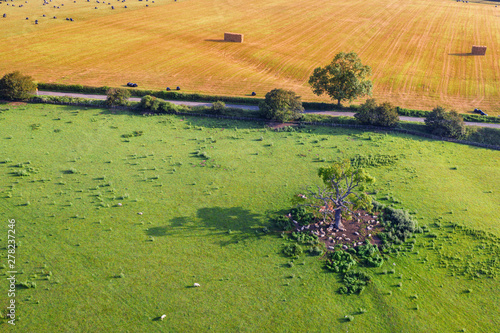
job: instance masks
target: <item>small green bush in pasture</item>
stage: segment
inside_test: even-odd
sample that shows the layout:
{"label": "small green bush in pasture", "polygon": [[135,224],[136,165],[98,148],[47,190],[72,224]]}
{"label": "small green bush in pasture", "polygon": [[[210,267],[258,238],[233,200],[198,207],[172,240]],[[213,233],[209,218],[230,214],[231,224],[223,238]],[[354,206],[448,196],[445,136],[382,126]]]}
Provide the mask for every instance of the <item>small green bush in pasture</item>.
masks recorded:
{"label": "small green bush in pasture", "polygon": [[398,156],[396,155],[379,154],[371,155],[362,155],[358,154],[351,158],[351,165],[356,168],[375,167],[393,165],[398,161]]}
{"label": "small green bush in pasture", "polygon": [[290,214],[292,215],[292,219],[298,222],[298,224],[303,226],[308,225],[314,222],[314,215],[308,211],[305,207],[301,206],[294,208],[291,209]]}
{"label": "small green bush in pasture", "polygon": [[289,216],[281,215],[274,219],[274,223],[279,230],[288,231],[293,229],[294,228],[294,224]]}
{"label": "small green bush in pasture", "polygon": [[286,245],[283,250],[283,253],[288,256],[291,257],[297,257],[303,254],[303,250],[301,246],[300,245],[296,243],[291,243],[293,244]]}
{"label": "small green bush in pasture", "polygon": [[345,273],[349,271],[351,267],[356,265],[356,262],[348,252],[341,250],[336,250],[336,251],[328,253],[328,258],[326,262],[326,268],[334,272],[339,273]]}
{"label": "small green bush in pasture", "polygon": [[342,280],[344,286],[340,287],[338,291],[341,294],[352,294],[361,293],[369,282],[371,281],[370,277],[366,273],[354,271],[350,271],[345,274]]}

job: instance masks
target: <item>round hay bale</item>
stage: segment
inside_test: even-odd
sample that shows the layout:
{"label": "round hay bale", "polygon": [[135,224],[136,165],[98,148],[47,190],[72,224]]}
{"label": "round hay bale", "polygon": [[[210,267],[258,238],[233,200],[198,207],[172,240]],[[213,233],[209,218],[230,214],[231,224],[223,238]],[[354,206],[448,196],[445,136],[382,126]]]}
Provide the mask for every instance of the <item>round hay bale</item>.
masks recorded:
{"label": "round hay bale", "polygon": [[180,91],[178,90],[180,90],[182,89],[178,86],[177,85],[176,90]]}

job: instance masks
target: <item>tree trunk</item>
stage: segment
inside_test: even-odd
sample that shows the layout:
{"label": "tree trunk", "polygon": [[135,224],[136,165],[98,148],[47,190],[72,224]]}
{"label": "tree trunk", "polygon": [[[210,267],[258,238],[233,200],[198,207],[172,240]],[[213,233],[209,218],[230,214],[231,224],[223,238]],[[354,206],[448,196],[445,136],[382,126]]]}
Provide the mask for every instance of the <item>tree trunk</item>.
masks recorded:
{"label": "tree trunk", "polygon": [[338,99],[338,104],[337,104],[340,108],[342,106],[341,103],[341,99]]}
{"label": "tree trunk", "polygon": [[336,229],[340,229],[344,227],[343,226],[341,222],[341,211],[342,210],[338,209],[336,210],[335,211],[335,222],[334,226]]}

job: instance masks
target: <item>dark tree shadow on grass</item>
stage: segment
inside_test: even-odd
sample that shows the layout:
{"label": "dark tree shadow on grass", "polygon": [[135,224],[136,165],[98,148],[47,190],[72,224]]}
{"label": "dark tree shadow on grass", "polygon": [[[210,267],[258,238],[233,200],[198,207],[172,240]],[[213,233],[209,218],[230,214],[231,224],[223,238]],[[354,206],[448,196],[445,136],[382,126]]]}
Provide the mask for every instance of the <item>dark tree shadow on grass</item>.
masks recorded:
{"label": "dark tree shadow on grass", "polygon": [[[149,236],[160,237],[172,235],[178,235],[182,230],[191,231],[198,229],[202,229],[210,231],[214,235],[219,235],[222,239],[218,242],[222,247],[251,239],[257,239],[265,235],[264,228],[269,228],[269,223],[267,219],[258,214],[253,213],[246,209],[239,207],[226,208],[220,207],[211,207],[209,208],[200,208],[197,212],[196,218],[192,219],[187,217],[178,217],[171,219],[169,225],[149,228],[145,233]],[[186,233],[187,236],[192,233]]]}

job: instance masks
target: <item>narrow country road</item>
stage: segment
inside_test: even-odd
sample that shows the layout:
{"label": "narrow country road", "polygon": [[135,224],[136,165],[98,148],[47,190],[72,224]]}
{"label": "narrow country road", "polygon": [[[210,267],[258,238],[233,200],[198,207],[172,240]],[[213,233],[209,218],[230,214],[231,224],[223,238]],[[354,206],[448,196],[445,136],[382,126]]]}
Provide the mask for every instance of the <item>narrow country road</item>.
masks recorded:
{"label": "narrow country road", "polygon": [[[81,93],[68,93],[45,91],[39,91],[37,95],[59,96],[63,96],[79,98],[105,100],[107,95],[79,94]],[[353,112],[326,111],[316,110],[305,110],[304,113],[321,114],[335,116],[342,116],[353,117],[355,113]],[[213,104],[209,102],[195,102],[171,100],[167,100],[168,102],[179,105],[196,106],[210,106]],[[500,124],[486,123],[466,122],[466,125],[484,127],[495,128],[500,129]],[[258,106],[230,104],[226,104],[227,107],[239,108],[249,110],[258,110]],[[424,122],[424,118],[400,116],[400,121],[415,122]],[[132,97],[128,100],[135,102],[140,102],[141,98]]]}

